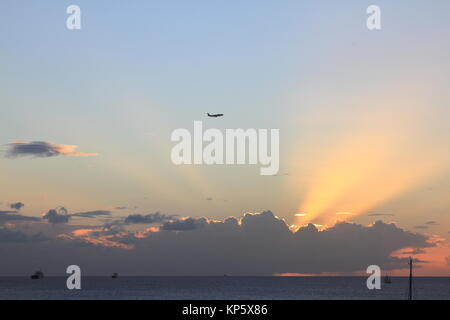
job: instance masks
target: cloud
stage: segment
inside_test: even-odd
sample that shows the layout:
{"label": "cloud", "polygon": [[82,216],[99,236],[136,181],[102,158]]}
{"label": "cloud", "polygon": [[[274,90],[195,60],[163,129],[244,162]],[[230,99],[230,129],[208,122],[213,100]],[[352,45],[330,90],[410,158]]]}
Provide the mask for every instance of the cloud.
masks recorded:
{"label": "cloud", "polygon": [[24,242],[33,242],[44,241],[48,239],[49,238],[45,237],[42,233],[32,235],[28,235],[21,231],[9,230],[11,229],[5,228],[0,228],[0,243]]}
{"label": "cloud", "polygon": [[[427,236],[401,229],[392,223],[388,224],[380,221],[368,226],[345,222],[340,222],[327,229],[319,230],[312,224],[302,227],[295,232],[290,229],[284,220],[277,217],[269,210],[261,213],[247,214],[238,218],[232,217],[222,220],[211,220],[206,218],[188,217],[163,222],[161,226],[154,226],[142,232],[132,231],[125,224],[108,227],[84,227],[62,234],[48,242],[31,244],[18,250],[0,245],[0,256],[11,263],[0,265],[0,274],[16,274],[21,270],[26,271],[27,262],[31,259],[45,269],[54,270],[64,269],[70,261],[76,261],[95,274],[105,273],[105,266],[114,266],[114,270],[133,275],[145,274],[164,275],[270,275],[280,273],[308,273],[349,272],[364,270],[371,264],[379,265],[384,269],[406,268],[406,258],[395,255],[398,250],[412,248],[418,250],[434,246]],[[57,216],[65,214],[54,209]],[[41,255],[48,252],[47,256]],[[48,215],[53,217],[55,213]]]}
{"label": "cloud", "polygon": [[61,224],[66,223],[70,220],[70,215],[68,215],[68,210],[63,207],[58,207],[54,209],[50,209],[47,213],[42,216],[43,219],[48,220],[49,223],[54,224]]}
{"label": "cloud", "polygon": [[112,248],[131,249],[134,247],[132,244],[128,244],[125,238],[129,237],[129,233],[109,228],[99,227],[93,228],[78,229],[71,232],[71,234],[63,234],[59,236],[59,238],[68,241],[72,241],[76,243],[84,245],[88,245],[99,246],[107,248]]}
{"label": "cloud", "polygon": [[350,212],[336,212],[336,215],[352,215],[352,213]]}
{"label": "cloud", "polygon": [[368,214],[368,216],[394,216],[394,214],[390,214],[376,213],[370,213],[372,214]]}
{"label": "cloud", "polygon": [[0,211],[0,223],[11,221],[40,221],[40,219],[36,217],[33,217],[25,216],[17,214],[17,211]]}
{"label": "cloud", "polygon": [[399,253],[402,255],[414,255],[423,254],[427,252],[423,249],[415,248],[413,249],[412,249],[402,252]]}
{"label": "cloud", "polygon": [[71,217],[96,218],[94,217],[110,216],[112,212],[105,210],[100,210],[81,212],[76,213],[72,214],[69,214],[67,209],[63,207],[58,207],[54,209],[51,209],[46,213],[42,216],[43,219],[48,220],[49,223],[56,224],[61,224],[68,223]]}
{"label": "cloud", "polygon": [[165,222],[162,227],[162,230],[180,231],[193,230],[204,226],[207,222],[205,218],[196,219],[192,218],[187,218],[185,219],[181,219],[173,221]]}
{"label": "cloud", "polygon": [[25,204],[21,202],[18,202],[10,204],[10,208],[13,209],[18,210],[20,211],[25,205]]}
{"label": "cloud", "polygon": [[123,206],[119,206],[114,208],[116,209],[114,210],[129,210],[136,209],[139,207],[135,206],[133,207]]}
{"label": "cloud", "polygon": [[241,220],[241,226],[244,231],[248,233],[257,234],[268,234],[272,233],[279,234],[289,234],[290,230],[284,220],[282,220],[277,217],[270,211],[266,211],[256,214],[247,213]]}
{"label": "cloud", "polygon": [[111,213],[110,211],[102,210],[98,210],[94,211],[82,212],[71,214],[70,215],[70,216],[75,217],[84,217],[89,218],[99,216],[107,216],[111,215]]}
{"label": "cloud", "polygon": [[[368,265],[377,264],[387,268],[402,267],[405,262],[403,258],[390,256],[392,252],[405,248],[424,248],[432,246],[423,235],[402,230],[393,224],[387,224],[379,221],[369,227],[345,222],[338,223],[331,228],[320,231],[312,224],[301,228],[296,232],[291,231],[285,221],[276,217],[272,212],[267,211],[257,214],[247,214],[240,219],[230,218],[223,221],[214,221],[203,218],[188,218],[166,223],[162,226],[160,232],[154,233],[136,244],[137,248],[161,259],[157,264],[162,268],[157,271],[172,274],[224,274],[257,275],[292,272],[301,273],[348,272],[365,269]],[[175,266],[173,261],[183,261],[182,266]]]}
{"label": "cloud", "polygon": [[439,224],[438,222],[434,221],[429,221],[427,222],[426,222],[422,225],[418,225],[413,227],[416,229],[420,229],[425,230],[429,228],[429,226],[438,226]]}
{"label": "cloud", "polygon": [[71,145],[55,144],[50,142],[40,141],[35,141],[29,142],[18,140],[7,144],[8,149],[5,156],[12,158],[27,156],[38,157],[70,156],[95,156],[99,154],[95,153],[88,153],[78,152],[74,151],[79,147],[75,145]]}
{"label": "cloud", "polygon": [[173,219],[174,216],[167,215],[156,212],[157,213],[146,214],[148,215],[134,214],[130,215],[125,218],[124,223],[127,224],[145,224],[160,223]]}

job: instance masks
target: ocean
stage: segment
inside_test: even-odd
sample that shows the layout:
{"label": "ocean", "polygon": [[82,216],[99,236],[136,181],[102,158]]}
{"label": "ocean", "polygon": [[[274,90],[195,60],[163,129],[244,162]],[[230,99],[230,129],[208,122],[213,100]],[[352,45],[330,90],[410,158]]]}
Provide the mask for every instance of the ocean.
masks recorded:
{"label": "ocean", "polygon": [[[213,277],[124,277],[114,279],[107,277],[82,277],[81,290],[67,290],[66,285],[66,277],[48,277],[38,280],[33,280],[28,277],[0,277],[0,300],[47,300],[76,299],[99,300],[109,299],[120,300],[124,299],[129,300],[143,299],[149,300],[281,300],[342,299],[346,300],[375,299],[406,299],[408,290],[408,278],[402,277],[392,277],[392,284],[383,284],[381,290],[368,290],[366,286],[366,278],[360,277]],[[414,282],[414,299],[425,300],[429,299],[450,300],[450,277],[415,277]]]}

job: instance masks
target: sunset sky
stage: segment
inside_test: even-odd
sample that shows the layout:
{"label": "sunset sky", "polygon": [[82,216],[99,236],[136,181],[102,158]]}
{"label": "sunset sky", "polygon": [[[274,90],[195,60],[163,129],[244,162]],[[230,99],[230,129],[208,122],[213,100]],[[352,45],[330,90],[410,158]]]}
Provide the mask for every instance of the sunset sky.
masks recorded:
{"label": "sunset sky", "polygon": [[[355,274],[376,263],[398,275],[405,275],[405,258],[413,254],[419,264],[418,275],[450,276],[450,40],[449,0],[421,1],[295,1],[133,1],[125,6],[120,0],[26,1],[4,0],[0,1],[0,173],[0,275],[26,274],[40,267],[54,274],[66,272],[61,266],[79,261],[93,275],[117,270],[106,264],[116,263],[122,274]],[[275,176],[260,176],[259,165],[175,166],[170,159],[172,131],[178,128],[192,129],[195,120],[202,120],[205,128],[280,129],[280,173]],[[66,29],[66,8],[73,3],[81,6],[82,30]],[[368,31],[366,8],[373,3],[381,6],[382,30]],[[224,118],[206,118],[206,113],[225,113]]]}

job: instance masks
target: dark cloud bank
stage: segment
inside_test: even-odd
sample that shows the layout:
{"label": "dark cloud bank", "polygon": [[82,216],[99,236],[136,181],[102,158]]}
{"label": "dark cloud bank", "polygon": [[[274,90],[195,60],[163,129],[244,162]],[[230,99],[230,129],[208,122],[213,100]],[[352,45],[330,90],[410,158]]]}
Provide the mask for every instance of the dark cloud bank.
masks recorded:
{"label": "dark cloud bank", "polygon": [[21,231],[16,230],[12,230],[5,228],[0,227],[0,243],[4,244],[7,243],[14,243],[35,242],[43,241],[47,240],[47,236],[46,238],[42,233],[40,233],[29,235]]}
{"label": "dark cloud bank", "polygon": [[[159,217],[160,224],[149,223],[147,231],[139,234],[125,230],[123,225],[80,230],[48,241],[11,241],[12,235],[6,235],[10,240],[6,243],[0,239],[0,256],[10,263],[0,265],[0,274],[20,274],[39,267],[45,268],[48,273],[63,274],[68,264],[78,264],[86,274],[99,275],[107,275],[113,272],[132,275],[269,275],[277,273],[302,273],[347,272],[365,270],[368,265],[375,264],[388,268],[406,267],[405,260],[391,256],[392,252],[405,248],[413,248],[420,249],[432,246],[423,235],[403,230],[392,224],[387,224],[380,221],[368,227],[351,223],[340,223],[321,232],[312,224],[293,232],[288,227],[284,221],[277,218],[269,210],[260,214],[246,214],[242,219],[230,218],[220,221],[215,221],[204,218],[189,218],[166,221],[159,214],[152,218]],[[141,217],[136,216],[131,217],[139,224]]]}
{"label": "dark cloud bank", "polygon": [[31,217],[17,214],[16,215],[17,211],[0,211],[0,223],[2,223],[10,221],[35,221],[33,222],[41,221],[41,219],[35,217]]}

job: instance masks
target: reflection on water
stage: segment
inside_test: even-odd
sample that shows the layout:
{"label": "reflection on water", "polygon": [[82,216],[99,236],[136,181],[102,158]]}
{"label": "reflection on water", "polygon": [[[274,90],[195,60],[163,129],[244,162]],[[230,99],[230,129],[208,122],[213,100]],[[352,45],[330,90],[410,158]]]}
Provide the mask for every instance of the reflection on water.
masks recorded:
{"label": "reflection on water", "polygon": [[[81,290],[67,290],[65,277],[49,277],[39,280],[32,280],[28,277],[0,277],[0,299],[148,299],[281,299],[285,300],[300,299],[405,299],[407,295],[408,278],[393,277],[391,285],[382,283],[382,290],[368,290],[366,286],[366,278],[358,277],[230,277],[120,277],[116,279],[109,277],[82,277]],[[415,289],[415,299],[450,299],[450,278],[426,277],[418,277],[414,279]]]}

